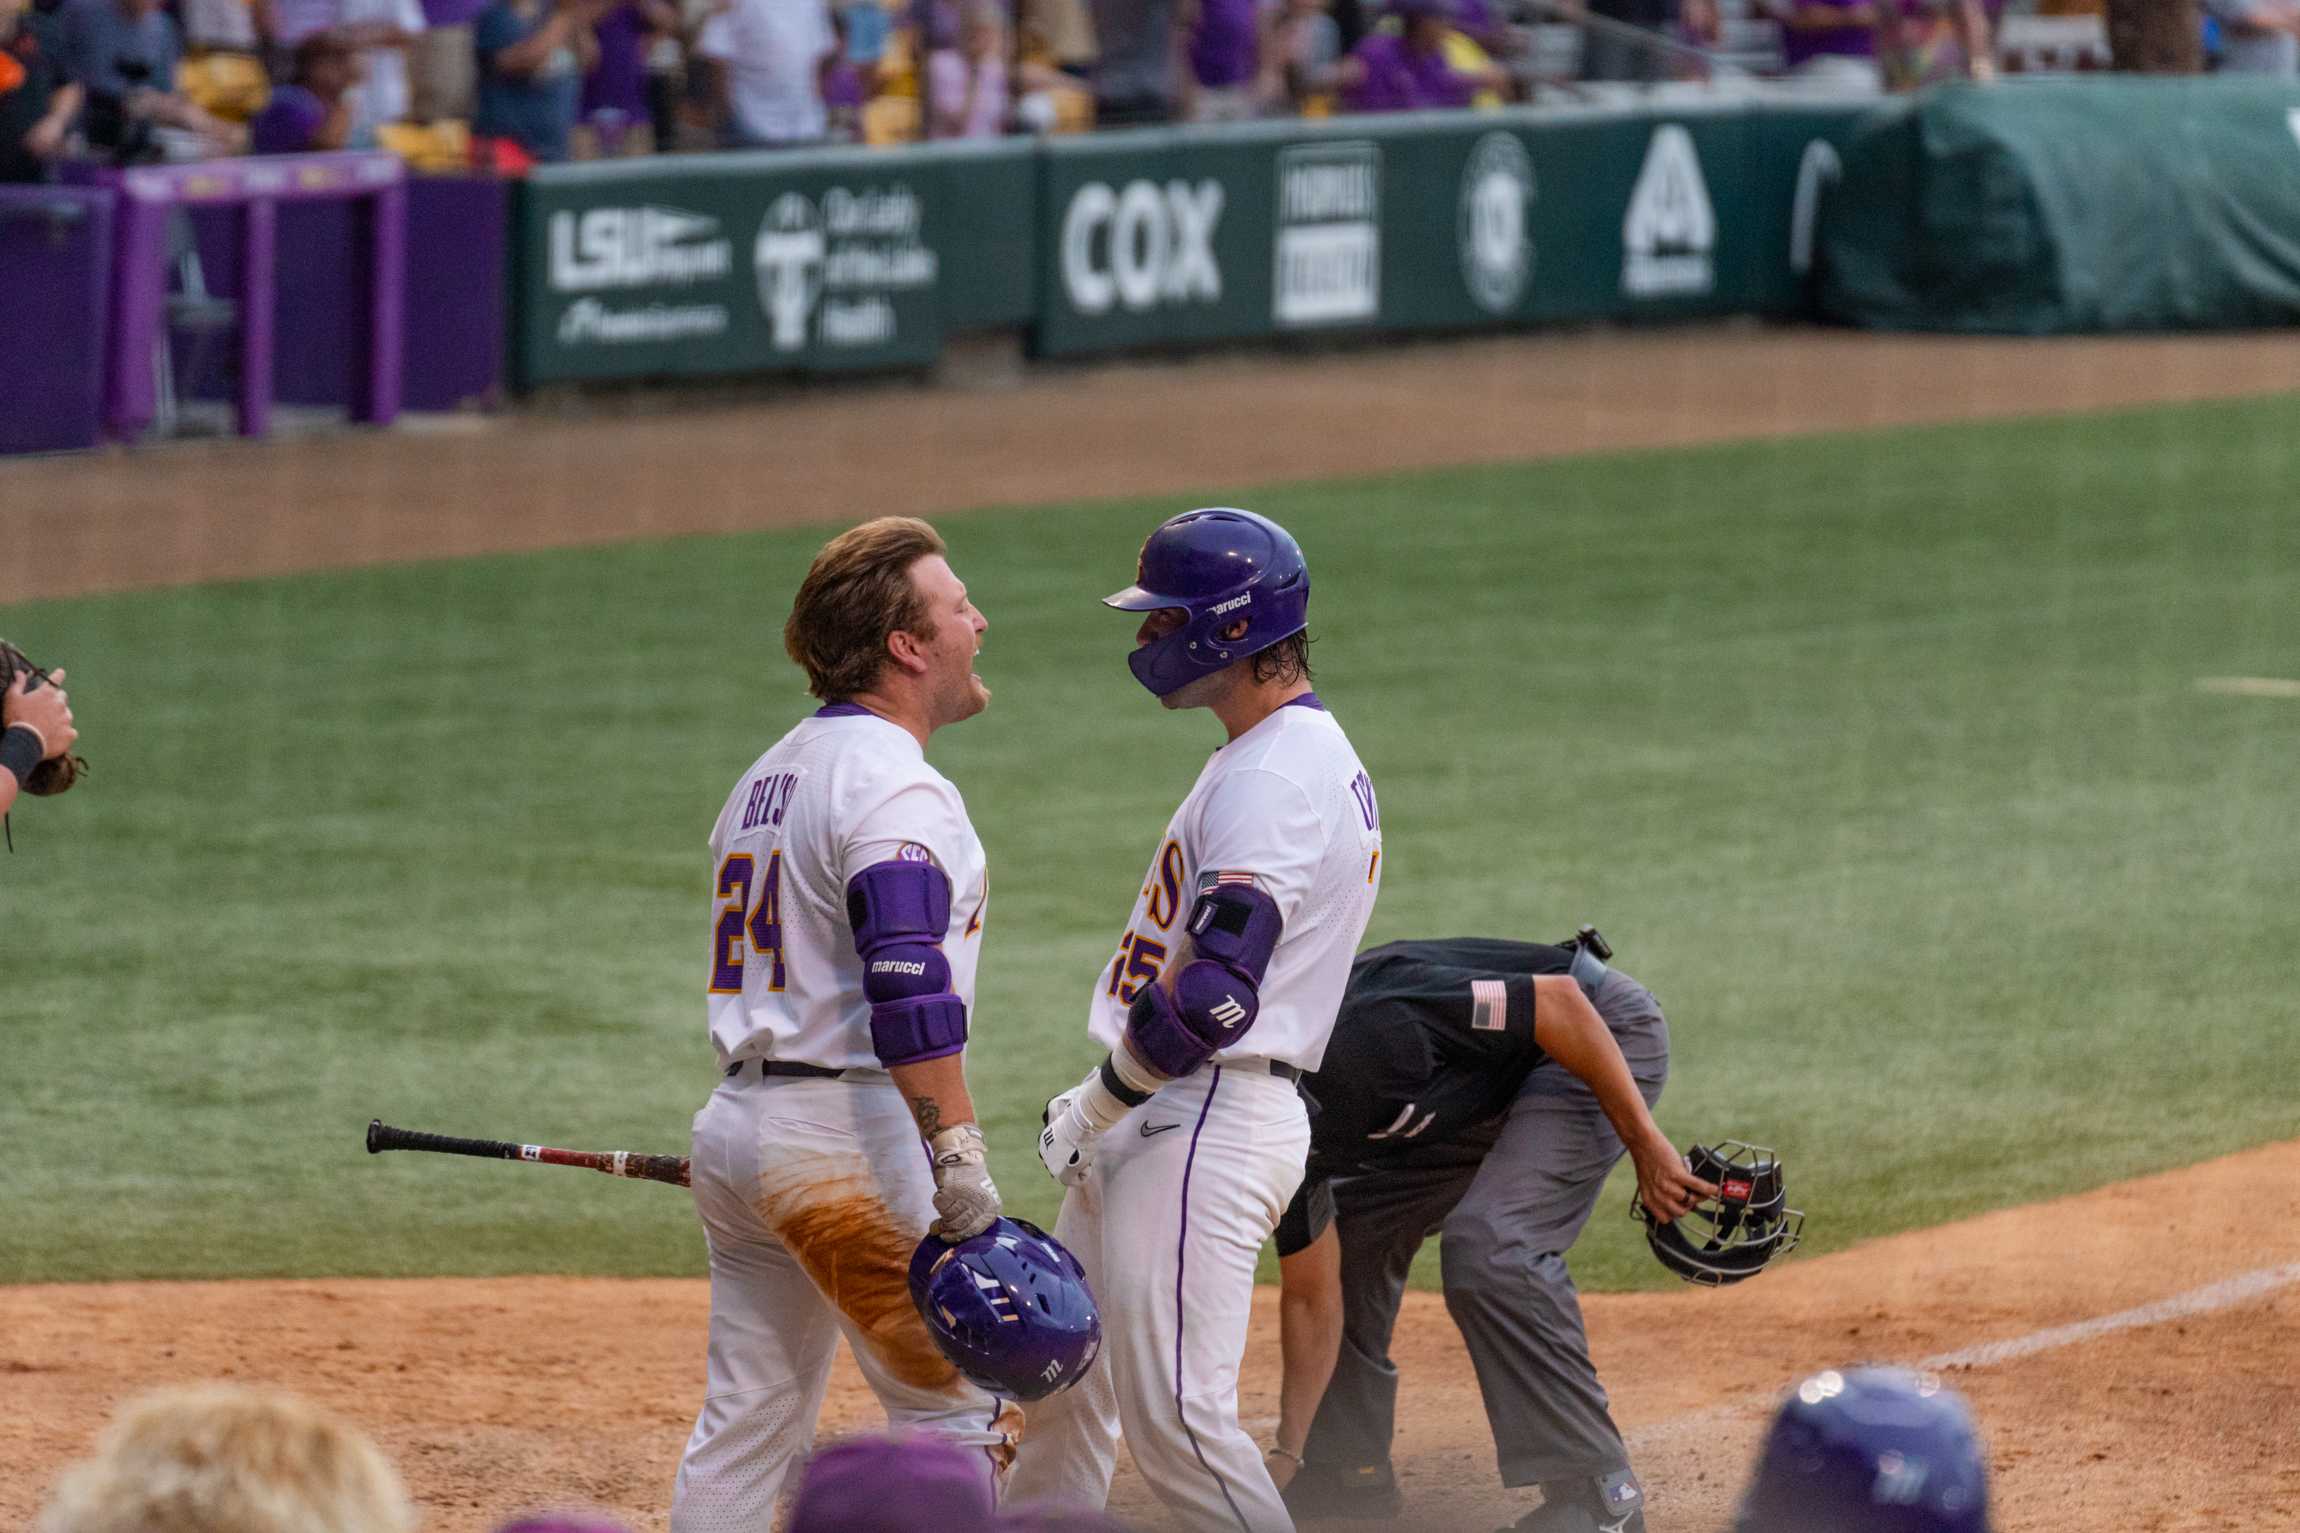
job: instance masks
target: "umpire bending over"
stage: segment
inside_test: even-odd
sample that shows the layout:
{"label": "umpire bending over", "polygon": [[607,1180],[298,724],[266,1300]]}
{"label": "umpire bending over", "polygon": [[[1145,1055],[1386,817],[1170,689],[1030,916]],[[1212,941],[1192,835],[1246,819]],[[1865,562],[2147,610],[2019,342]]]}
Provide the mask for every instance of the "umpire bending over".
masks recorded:
{"label": "umpire bending over", "polygon": [[1664,1221],[1718,1190],[1696,1179],[1649,1114],[1668,1074],[1667,1024],[1649,991],[1602,962],[1611,952],[1592,927],[1564,946],[1473,938],[1396,942],[1359,955],[1321,1068],[1302,1082],[1318,1105],[1306,1178],[1275,1232],[1281,1261],[1284,1368],[1281,1426],[1269,1460],[1296,1518],[1394,1518],[1403,1506],[1389,1463],[1398,1381],[1387,1353],[1410,1264],[1429,1233],[1440,1232],[1444,1297],[1473,1361],[1506,1486],[1540,1485],[1545,1501],[1515,1526],[1550,1533],[1643,1533],[1643,1496],[1590,1358],[1576,1293],[1564,1260],[1624,1148],[1635,1163],[1641,1199]]}

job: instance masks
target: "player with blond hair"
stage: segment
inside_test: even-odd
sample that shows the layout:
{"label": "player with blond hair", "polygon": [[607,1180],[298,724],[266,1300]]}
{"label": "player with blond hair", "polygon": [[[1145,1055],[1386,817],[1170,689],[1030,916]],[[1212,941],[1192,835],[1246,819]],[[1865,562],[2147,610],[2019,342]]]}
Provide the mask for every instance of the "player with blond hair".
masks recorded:
{"label": "player with blond hair", "polygon": [[908,1263],[928,1232],[955,1243],[985,1231],[1001,1211],[962,1067],[987,900],[985,857],[957,789],[925,760],[930,736],[983,710],[990,694],[972,667],[987,625],[926,522],[886,516],[842,533],[822,548],[800,586],[783,637],[821,707],[793,727],[739,777],[715,824],[707,1019],[722,1079],[694,1121],[691,1181],[708,1242],[712,1293],[707,1394],[679,1469],[671,1516],[672,1533],[765,1530],[790,1467],[807,1453],[841,1333],[896,1429],[933,1434],[968,1450],[988,1484],[1010,1456],[1013,1417],[940,1354],[908,1294]]}

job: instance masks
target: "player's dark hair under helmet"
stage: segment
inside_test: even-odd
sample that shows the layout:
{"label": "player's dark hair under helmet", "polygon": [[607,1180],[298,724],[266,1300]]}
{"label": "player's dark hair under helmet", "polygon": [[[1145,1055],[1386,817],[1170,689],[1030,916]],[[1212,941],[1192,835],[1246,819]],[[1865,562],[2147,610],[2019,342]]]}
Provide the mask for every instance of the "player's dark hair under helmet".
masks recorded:
{"label": "player's dark hair under helmet", "polygon": [[[1306,628],[1309,585],[1306,561],[1296,540],[1274,521],[1241,508],[1213,507],[1183,512],[1161,524],[1142,545],[1135,584],[1104,599],[1107,606],[1126,611],[1182,610],[1188,620],[1173,632],[1135,649],[1127,660],[1134,676],[1160,698],[1197,679],[1300,633]],[[1244,632],[1226,639],[1219,636],[1243,620]]]}

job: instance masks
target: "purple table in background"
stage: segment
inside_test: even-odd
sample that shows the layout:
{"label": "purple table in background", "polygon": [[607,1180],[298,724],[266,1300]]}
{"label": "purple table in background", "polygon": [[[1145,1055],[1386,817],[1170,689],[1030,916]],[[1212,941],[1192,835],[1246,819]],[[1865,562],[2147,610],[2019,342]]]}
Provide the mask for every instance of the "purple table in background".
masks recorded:
{"label": "purple table in background", "polygon": [[276,237],[281,203],[357,199],[369,205],[365,381],[359,397],[350,402],[353,419],[384,425],[396,417],[400,403],[405,285],[406,190],[403,162],[387,154],[344,153],[250,158],[120,170],[84,165],[72,167],[73,179],[118,189],[110,357],[106,375],[106,427],[115,438],[132,439],[150,424],[155,410],[152,357],[166,319],[170,214],[179,208],[236,206],[241,220],[235,295],[239,305],[238,431],[245,437],[266,434],[272,398]]}
{"label": "purple table in background", "polygon": [[0,185],[0,295],[5,295],[8,317],[0,327],[0,453],[63,451],[97,446],[102,436],[105,318],[112,273],[112,225],[116,194],[106,188]]}

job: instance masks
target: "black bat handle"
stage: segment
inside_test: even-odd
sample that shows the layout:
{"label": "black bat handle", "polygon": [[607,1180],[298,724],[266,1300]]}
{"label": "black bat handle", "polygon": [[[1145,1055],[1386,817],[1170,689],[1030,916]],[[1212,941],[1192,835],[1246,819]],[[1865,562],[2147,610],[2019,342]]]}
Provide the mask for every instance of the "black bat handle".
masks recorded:
{"label": "black bat handle", "polygon": [[367,1131],[366,1148],[370,1154],[393,1150],[417,1150],[488,1158],[519,1159],[520,1146],[511,1142],[464,1138],[403,1129],[383,1124],[379,1119],[371,1121]]}

